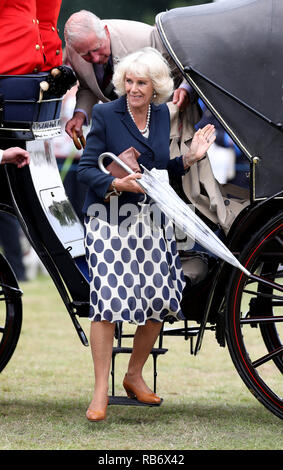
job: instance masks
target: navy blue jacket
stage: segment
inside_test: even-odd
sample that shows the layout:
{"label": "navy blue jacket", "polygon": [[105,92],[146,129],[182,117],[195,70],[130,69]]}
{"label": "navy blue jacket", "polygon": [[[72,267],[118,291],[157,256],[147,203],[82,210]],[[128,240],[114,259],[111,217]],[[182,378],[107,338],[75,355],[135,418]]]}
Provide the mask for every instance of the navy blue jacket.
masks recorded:
{"label": "navy blue jacket", "polygon": [[[180,175],[185,173],[181,156],[170,160],[169,152],[170,122],[169,110],[166,104],[156,106],[152,104],[150,123],[150,133],[148,139],[144,138],[134,123],[127,110],[125,95],[115,101],[94,105],[92,116],[92,126],[86,141],[86,146],[78,166],[78,179],[89,187],[83,209],[86,214],[89,205],[96,203],[105,204],[106,208],[110,204],[104,202],[104,198],[114,177],[103,173],[98,167],[98,158],[100,154],[107,151],[118,155],[130,147],[134,147],[141,153],[138,162],[148,168],[166,169],[170,172]],[[119,207],[125,203],[136,203],[143,199],[144,195],[127,192],[123,192],[119,199]],[[112,160],[104,158],[104,165],[107,166]]]}

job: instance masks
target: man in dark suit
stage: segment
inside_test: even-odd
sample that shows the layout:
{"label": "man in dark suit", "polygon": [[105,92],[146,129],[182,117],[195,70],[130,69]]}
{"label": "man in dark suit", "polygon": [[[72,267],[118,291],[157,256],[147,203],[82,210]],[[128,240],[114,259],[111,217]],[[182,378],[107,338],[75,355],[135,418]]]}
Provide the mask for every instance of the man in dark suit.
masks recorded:
{"label": "man in dark suit", "polygon": [[[18,280],[22,281],[26,280],[25,271],[22,259],[22,251],[19,236],[19,224],[17,219],[13,216],[2,211],[0,214],[0,242],[3,247],[5,256],[11,265],[15,273]],[[19,169],[30,163],[30,157],[27,151],[18,147],[12,147],[5,150],[0,150],[0,163],[5,164],[9,163],[16,164]]]}

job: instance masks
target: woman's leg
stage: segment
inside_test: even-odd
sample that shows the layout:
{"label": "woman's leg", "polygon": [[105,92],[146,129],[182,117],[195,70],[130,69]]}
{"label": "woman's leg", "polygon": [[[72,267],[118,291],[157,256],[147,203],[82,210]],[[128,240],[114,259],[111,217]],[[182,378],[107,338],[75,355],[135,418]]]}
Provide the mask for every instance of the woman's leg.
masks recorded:
{"label": "woman's leg", "polygon": [[91,322],[90,339],[94,368],[94,375],[95,381],[93,398],[89,406],[91,410],[101,409],[105,406],[107,402],[109,379],[109,375],[112,356],[113,342],[115,328],[115,324],[104,321],[99,322]]}
{"label": "woman's leg", "polygon": [[127,379],[133,386],[138,387],[141,392],[147,393],[152,392],[147,386],[142,377],[142,371],[145,363],[157,339],[160,332],[162,326],[162,322],[156,322],[148,320],[145,325],[138,326],[134,337],[133,346],[133,350],[129,361],[127,373],[126,375]]}

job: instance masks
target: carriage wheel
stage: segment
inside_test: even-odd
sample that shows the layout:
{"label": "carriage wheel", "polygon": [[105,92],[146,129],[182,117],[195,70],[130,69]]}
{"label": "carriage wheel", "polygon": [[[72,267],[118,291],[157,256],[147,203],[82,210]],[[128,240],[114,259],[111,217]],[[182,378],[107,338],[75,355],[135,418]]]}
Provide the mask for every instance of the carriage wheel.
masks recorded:
{"label": "carriage wheel", "polygon": [[226,338],[231,357],[239,374],[247,386],[260,402],[278,417],[283,418],[283,408],[282,404],[283,388],[282,380],[283,364],[283,226],[283,217],[280,213],[263,226],[261,230],[250,239],[241,255],[240,261],[254,277],[248,277],[239,270],[235,270],[231,278],[227,293],[226,312]]}
{"label": "carriage wheel", "polygon": [[21,330],[22,318],[22,313],[21,292],[18,287],[15,277],[9,265],[4,257],[0,256],[0,372],[4,369],[11,357],[16,347]]}

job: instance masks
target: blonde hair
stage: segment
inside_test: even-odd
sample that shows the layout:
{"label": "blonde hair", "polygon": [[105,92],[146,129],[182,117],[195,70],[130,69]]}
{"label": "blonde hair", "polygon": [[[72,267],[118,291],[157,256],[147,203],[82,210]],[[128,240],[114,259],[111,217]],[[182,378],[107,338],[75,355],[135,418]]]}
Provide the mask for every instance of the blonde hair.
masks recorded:
{"label": "blonde hair", "polygon": [[152,100],[155,104],[160,104],[166,102],[173,92],[173,79],[172,79],[169,66],[167,62],[157,50],[149,47],[147,47],[124,57],[118,64],[113,75],[113,82],[116,92],[120,96],[125,95],[125,78],[126,74],[131,73],[138,77],[149,78],[152,82],[155,93]]}

